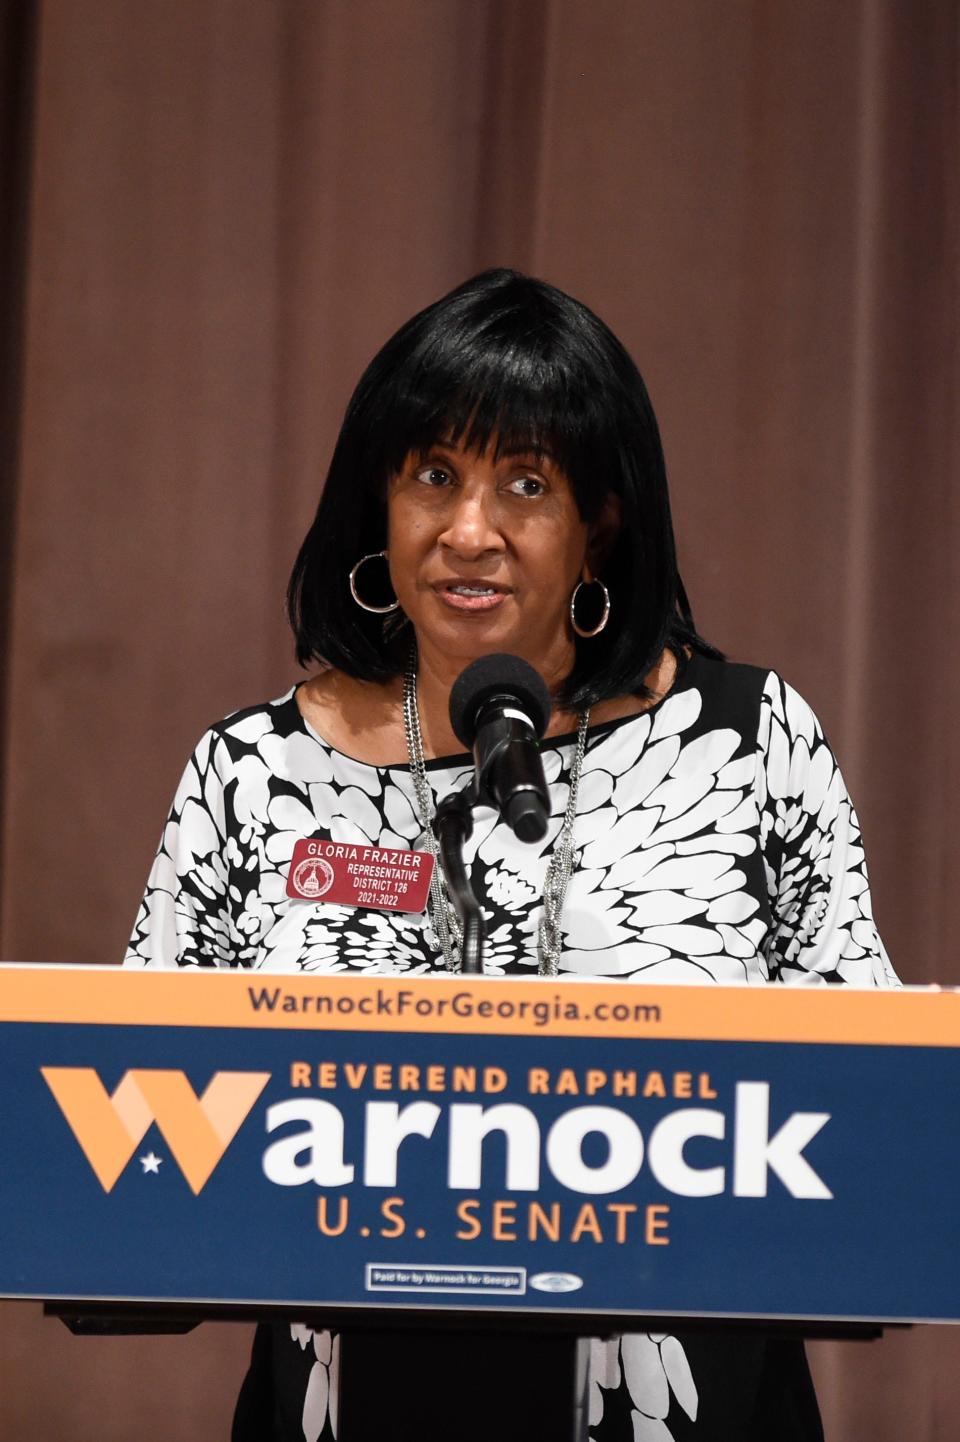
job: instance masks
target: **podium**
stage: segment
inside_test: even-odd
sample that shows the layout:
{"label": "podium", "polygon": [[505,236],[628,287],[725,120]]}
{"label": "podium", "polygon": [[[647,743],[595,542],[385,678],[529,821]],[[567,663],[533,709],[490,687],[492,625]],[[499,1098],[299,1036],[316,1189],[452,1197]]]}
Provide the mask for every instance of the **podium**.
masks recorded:
{"label": "podium", "polygon": [[206,1316],[287,1319],[356,1331],[521,1332],[571,1337],[710,1326],[792,1329],[806,1335],[850,1335],[892,1324],[960,1321],[960,1267],[954,1235],[960,1180],[960,997],[955,991],[659,986],[561,980],[149,971],[47,966],[0,966],[1,1297],[39,1300],[88,1326],[185,1326]]}

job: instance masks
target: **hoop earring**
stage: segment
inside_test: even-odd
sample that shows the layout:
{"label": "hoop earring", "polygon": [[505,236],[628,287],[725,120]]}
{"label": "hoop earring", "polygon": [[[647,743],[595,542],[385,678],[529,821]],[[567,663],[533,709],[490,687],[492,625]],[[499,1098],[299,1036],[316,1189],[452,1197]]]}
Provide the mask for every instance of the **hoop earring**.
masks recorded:
{"label": "hoop earring", "polygon": [[[589,581],[579,581],[572,594],[569,609],[571,625],[576,635],[584,639],[588,639],[596,636],[604,630],[609,620],[611,609],[609,592],[604,583],[597,578],[593,578]],[[603,610],[598,624],[592,629],[582,628],[577,622],[575,610],[578,594],[585,585],[596,585],[601,588],[603,595]]]}
{"label": "hoop earring", "polygon": [[349,574],[349,586],[353,599],[358,606],[365,611],[376,614],[384,614],[396,611],[400,604],[397,598],[390,604],[383,606],[372,605],[365,602],[358,593],[356,586],[357,574],[362,566],[367,562],[374,559],[387,559],[388,552],[384,550],[377,553],[371,553],[362,557],[353,567]]}

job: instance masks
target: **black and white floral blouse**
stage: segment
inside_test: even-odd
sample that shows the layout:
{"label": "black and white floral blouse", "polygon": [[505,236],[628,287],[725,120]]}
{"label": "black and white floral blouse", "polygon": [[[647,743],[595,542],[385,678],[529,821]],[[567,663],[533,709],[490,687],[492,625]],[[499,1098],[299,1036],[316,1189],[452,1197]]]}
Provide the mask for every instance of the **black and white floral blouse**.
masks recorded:
{"label": "black and white floral blouse", "polygon": [[[756,982],[888,984],[895,980],[874,926],[859,827],[835,759],[809,706],[774,673],[693,656],[673,691],[650,712],[590,729],[580,786],[575,833],[577,856],[564,907],[561,970],[571,976],[657,982]],[[342,755],[309,729],[291,692],[277,701],[236,713],[204,734],[179,785],[125,959],[129,965],[249,967],[277,971],[423,973],[443,966],[426,918],[288,899],[285,888],[294,845],[302,836],[389,847],[412,847],[421,833],[408,765],[378,768]],[[565,809],[574,737],[545,741],[542,754],[552,799],[552,823],[543,844],[520,843],[492,812],[480,812],[466,856],[475,890],[488,912],[487,970],[494,975],[535,975],[537,925],[546,866]],[[464,756],[428,762],[428,777],[437,798],[466,781],[473,763]]]}
{"label": "black and white floral blouse", "polygon": [[[561,974],[649,982],[897,985],[874,924],[859,826],[836,761],[809,706],[774,672],[693,656],[667,697],[647,713],[591,728],[581,778],[575,829],[576,860],[563,910]],[[126,955],[127,965],[245,967],[281,971],[423,974],[444,966],[426,917],[290,900],[285,889],[294,846],[304,836],[397,848],[415,845],[421,832],[408,765],[377,768],[337,752],[307,725],[291,692],[276,701],[236,713],[203,735],[177,790]],[[541,748],[552,800],[551,829],[541,845],[521,844],[492,812],[480,812],[465,857],[488,918],[486,969],[492,975],[536,975],[536,930],[546,866],[565,809],[575,737],[550,738]],[[696,1423],[704,1388],[690,1360],[697,1347],[668,1336],[592,1344],[587,1396],[591,1436],[670,1442],[707,1435]],[[290,1370],[274,1356],[272,1367],[299,1377],[295,1431],[275,1434],[312,1442],[335,1435],[336,1379],[330,1334],[294,1327],[285,1345],[304,1361]],[[473,762],[462,756],[428,762],[428,777],[437,799],[466,780]],[[721,1385],[736,1394],[735,1368],[728,1358]]]}

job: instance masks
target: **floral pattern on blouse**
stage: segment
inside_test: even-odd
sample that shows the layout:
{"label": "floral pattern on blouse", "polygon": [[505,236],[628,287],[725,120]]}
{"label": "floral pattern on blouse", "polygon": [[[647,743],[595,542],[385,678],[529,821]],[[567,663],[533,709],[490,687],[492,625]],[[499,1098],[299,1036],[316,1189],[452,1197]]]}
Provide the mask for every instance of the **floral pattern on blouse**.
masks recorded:
{"label": "floral pattern on blouse", "polygon": [[[694,657],[676,689],[652,711],[590,730],[582,772],[575,829],[575,864],[563,909],[561,971],[567,976],[661,982],[896,983],[873,922],[860,829],[837,764],[811,708],[776,674]],[[305,837],[397,848],[412,847],[421,834],[409,766],[374,767],[340,754],[308,729],[291,692],[279,700],[235,715],[204,734],[176,792],[127,954],[127,965],[248,967],[281,971],[417,974],[443,966],[427,917],[287,898],[286,879],[296,841]],[[492,811],[480,811],[464,858],[489,920],[485,970],[494,976],[535,975],[537,931],[546,866],[566,807],[574,737],[547,740],[541,748],[553,806],[548,834],[538,845],[520,843]],[[463,757],[428,763],[428,779],[437,798],[467,781],[472,763]]]}

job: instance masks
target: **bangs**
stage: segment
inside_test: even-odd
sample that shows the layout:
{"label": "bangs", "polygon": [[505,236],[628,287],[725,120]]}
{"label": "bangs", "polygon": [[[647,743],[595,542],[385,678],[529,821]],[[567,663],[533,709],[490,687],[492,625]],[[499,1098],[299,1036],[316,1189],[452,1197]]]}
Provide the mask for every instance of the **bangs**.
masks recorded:
{"label": "bangs", "polygon": [[552,354],[550,326],[528,331],[521,342],[490,327],[481,334],[461,332],[413,349],[383,377],[379,389],[376,420],[369,432],[377,438],[370,449],[368,476],[379,492],[387,479],[400,470],[410,455],[423,455],[438,443],[462,447],[483,454],[491,450],[494,458],[518,453],[550,458],[570,479],[582,517],[592,519],[604,500],[593,477],[611,470],[597,464],[610,447],[609,426],[599,399],[596,374],[581,374],[569,354]]}

